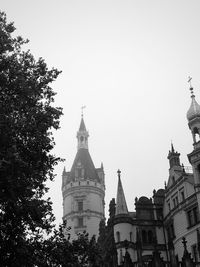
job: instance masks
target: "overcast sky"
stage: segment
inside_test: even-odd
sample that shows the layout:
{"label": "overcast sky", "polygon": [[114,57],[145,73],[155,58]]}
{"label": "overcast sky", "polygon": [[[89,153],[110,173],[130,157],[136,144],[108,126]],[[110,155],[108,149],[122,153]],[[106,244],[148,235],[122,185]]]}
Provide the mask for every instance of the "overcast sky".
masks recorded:
{"label": "overcast sky", "polygon": [[50,193],[53,203],[57,222],[61,222],[62,212],[61,174],[64,166],[70,171],[77,149],[76,133],[79,127],[81,116],[81,106],[86,105],[84,112],[85,123],[90,135],[89,142],[89,151],[96,167],[103,162],[106,178],[106,215],[109,202],[117,194],[117,169],[121,170],[122,181],[129,210],[134,211],[134,199],[143,195],[151,197],[153,190],[163,187],[168,178],[168,165],[167,155],[172,140],[176,150],[181,153],[181,162],[188,166],[187,154],[192,151],[192,137],[187,125],[186,114],[191,102],[189,87],[187,80],[189,75],[193,77],[192,82],[197,101],[200,102],[200,0],[130,0],[98,0],[61,0],[57,1],[49,0],[20,0],[16,1],[6,0],[1,0],[1,10],[6,12],[9,21],[14,21],[18,34],[30,40],[29,47],[35,58],[43,57],[47,63],[49,67],[56,67],[63,72],[52,86],[57,93],[55,105],[63,107],[64,115],[61,120],[61,129],[55,133],[56,142],[55,153],[67,160],[55,169],[57,176],[54,182],[50,184]]}

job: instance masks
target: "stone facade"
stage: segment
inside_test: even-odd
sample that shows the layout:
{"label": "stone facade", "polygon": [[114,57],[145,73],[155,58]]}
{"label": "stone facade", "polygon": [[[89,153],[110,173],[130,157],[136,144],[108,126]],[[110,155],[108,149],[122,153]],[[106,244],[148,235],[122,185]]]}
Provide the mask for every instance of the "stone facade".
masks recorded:
{"label": "stone facade", "polygon": [[[109,265],[105,262],[104,266],[133,266],[137,267],[148,266],[169,266],[173,267],[178,266],[200,266],[200,106],[196,101],[193,92],[193,88],[190,88],[192,95],[192,100],[191,105],[187,113],[188,125],[192,135],[193,145],[194,149],[188,156],[189,163],[192,164],[188,167],[184,167],[180,162],[180,154],[176,151],[172,145],[168,154],[169,166],[169,177],[164,189],[154,190],[152,198],[148,198],[144,196],[135,199],[135,211],[132,212],[128,211],[122,184],[120,171],[118,171],[118,186],[116,202],[113,198],[110,204],[110,215],[107,225],[104,225],[104,230],[100,231],[99,243],[104,247],[103,254],[105,259],[109,257],[108,253],[109,249],[116,251],[116,256]],[[107,238],[102,239],[100,235],[104,235],[107,234]]]}

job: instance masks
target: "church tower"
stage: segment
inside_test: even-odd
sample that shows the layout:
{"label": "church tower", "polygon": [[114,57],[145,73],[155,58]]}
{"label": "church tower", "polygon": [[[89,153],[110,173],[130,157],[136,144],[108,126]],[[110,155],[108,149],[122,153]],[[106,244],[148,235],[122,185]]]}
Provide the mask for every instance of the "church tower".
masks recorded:
{"label": "church tower", "polygon": [[81,123],[79,129],[77,133],[77,152],[72,166],[70,171],[66,172],[65,167],[62,175],[62,183],[63,205],[63,220],[67,221],[67,227],[71,227],[70,233],[72,239],[76,238],[77,234],[84,231],[88,232],[91,238],[94,234],[98,238],[99,228],[99,224],[102,219],[104,219],[104,202],[105,192],[104,173],[103,164],[101,164],[100,168],[95,168],[94,164],[90,155],[88,148],[88,140],[89,134],[86,128],[82,113]]}

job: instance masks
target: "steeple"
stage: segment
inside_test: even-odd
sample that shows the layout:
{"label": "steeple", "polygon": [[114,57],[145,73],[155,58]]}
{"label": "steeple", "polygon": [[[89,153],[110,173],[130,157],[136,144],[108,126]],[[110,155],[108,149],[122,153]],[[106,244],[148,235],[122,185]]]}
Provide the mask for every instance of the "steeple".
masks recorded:
{"label": "steeple", "polygon": [[88,140],[89,134],[87,130],[86,129],[83,117],[83,115],[82,113],[81,120],[81,121],[79,129],[77,133],[78,146],[78,150],[82,148],[87,149],[88,149]]}
{"label": "steeple", "polygon": [[179,156],[180,158],[180,153],[176,152],[178,151],[175,152],[173,144],[171,142],[171,149],[168,154],[168,157],[167,157],[169,161],[170,169],[175,166],[180,166],[178,167],[182,166],[180,164],[180,160]]}
{"label": "steeple", "polygon": [[193,87],[190,88],[191,92],[191,99],[192,99],[190,107],[187,113],[187,117],[188,121],[190,121],[195,118],[200,116],[200,106],[195,99],[195,96],[193,91]]}
{"label": "steeple", "polygon": [[116,215],[121,214],[128,214],[128,210],[126,202],[124,193],[121,181],[121,176],[120,178],[121,172],[120,170],[117,171],[118,175],[118,186],[117,193],[116,210]]}
{"label": "steeple", "polygon": [[194,146],[196,146],[197,140],[196,136],[197,138],[198,136],[198,142],[200,138],[200,106],[195,99],[194,90],[191,84],[191,80],[190,76],[188,82],[190,82],[190,86],[191,96],[192,99],[190,107],[187,113],[187,115],[188,125],[192,133],[193,140],[194,144]]}
{"label": "steeple", "polygon": [[85,123],[83,117],[83,113],[81,116],[81,120],[79,129],[77,133],[78,146],[78,150],[71,169],[69,177],[69,181],[86,180],[92,180],[98,182],[100,182],[100,178],[96,169],[93,162],[88,149],[88,139],[89,135],[87,130],[86,129]]}

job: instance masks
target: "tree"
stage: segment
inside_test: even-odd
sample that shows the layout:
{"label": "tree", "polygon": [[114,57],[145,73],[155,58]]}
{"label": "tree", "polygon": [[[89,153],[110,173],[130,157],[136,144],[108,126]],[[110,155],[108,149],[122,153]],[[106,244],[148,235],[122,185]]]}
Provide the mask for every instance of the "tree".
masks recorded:
{"label": "tree", "polygon": [[52,150],[55,144],[52,133],[52,130],[59,128],[59,119],[62,113],[62,109],[53,106],[55,93],[50,85],[58,76],[60,72],[54,68],[49,70],[45,62],[42,58],[36,61],[30,51],[23,51],[22,46],[28,42],[20,37],[12,37],[15,30],[13,23],[7,23],[6,14],[0,11],[0,260],[1,266],[36,266],[35,262],[42,245],[41,241],[44,230],[48,234],[52,230],[54,217],[52,211],[50,199],[45,199],[44,195],[48,190],[45,184],[48,179],[53,180],[54,176],[53,172],[54,166],[61,160],[52,154]]}

